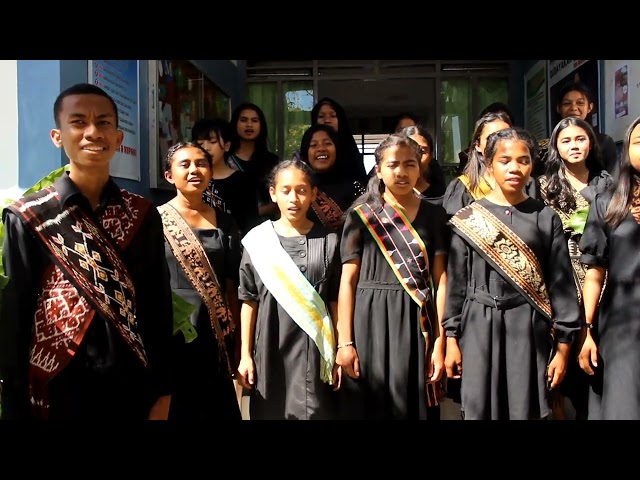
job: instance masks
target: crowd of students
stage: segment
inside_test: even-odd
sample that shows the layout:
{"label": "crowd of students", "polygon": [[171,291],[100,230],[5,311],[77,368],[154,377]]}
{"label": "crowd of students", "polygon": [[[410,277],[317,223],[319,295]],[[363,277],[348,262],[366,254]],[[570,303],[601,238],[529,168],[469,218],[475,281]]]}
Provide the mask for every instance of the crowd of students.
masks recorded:
{"label": "crowd of students", "polygon": [[[432,135],[411,116],[400,117],[397,128],[375,148],[375,167],[367,174],[342,106],[328,97],[318,101],[294,159],[280,159],[268,149],[266,118],[259,106],[248,102],[235,108],[231,120],[201,119],[192,128],[192,138],[172,146],[166,155],[165,179],[176,187],[175,197],[157,208],[148,200],[118,187],[109,175],[109,163],[122,141],[116,105],[108,94],[94,85],[78,84],[62,92],[55,101],[52,140],[69,157],[70,171],[52,185],[5,207],[3,262],[9,283],[4,290],[0,323],[0,366],[2,419],[94,419],[241,420],[241,393],[249,392],[249,419],[440,419],[440,404],[448,396],[459,402],[464,419],[564,419],[565,398],[572,402],[578,419],[640,419],[640,318],[635,307],[640,299],[640,118],[629,126],[620,158],[603,158],[611,139],[595,131],[586,119],[593,107],[588,92],[579,84],[566,88],[557,104],[562,117],[548,140],[536,138],[515,124],[505,105],[486,110],[477,120],[462,172],[447,184],[435,158]],[[176,295],[193,306],[189,318],[198,335],[189,341],[172,324]]]}

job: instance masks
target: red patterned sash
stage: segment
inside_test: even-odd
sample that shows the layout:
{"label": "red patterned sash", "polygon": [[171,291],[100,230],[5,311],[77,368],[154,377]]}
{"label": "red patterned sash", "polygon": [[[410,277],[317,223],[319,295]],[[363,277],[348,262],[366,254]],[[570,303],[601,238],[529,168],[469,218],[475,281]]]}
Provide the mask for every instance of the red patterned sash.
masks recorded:
{"label": "red patterned sash", "polygon": [[324,192],[318,191],[316,198],[311,205],[315,213],[322,223],[324,225],[329,228],[336,230],[340,229],[344,225],[343,211],[331,197]]}
{"label": "red patterned sash", "polygon": [[[431,340],[434,330],[438,328],[436,324],[436,311],[431,289],[431,282],[428,255],[423,241],[401,209],[387,202],[379,213],[366,203],[359,205],[354,209],[371,234],[400,283],[413,300],[420,306],[420,325],[425,339],[427,355],[429,355],[431,346]],[[444,394],[442,382],[431,384],[427,382],[427,405],[436,406]]]}
{"label": "red patterned sash", "polygon": [[219,358],[223,361],[229,376],[236,370],[231,364],[228,351],[234,352],[231,334],[235,328],[231,313],[224,298],[221,293],[219,282],[200,241],[193,232],[188,224],[174,207],[169,204],[165,204],[157,208],[161,215],[165,237],[177,261],[185,273],[195,291],[199,294],[208,311],[212,329],[218,344]]}
{"label": "red patterned sash", "polygon": [[46,418],[48,407],[46,383],[64,368],[75,354],[97,311],[110,320],[143,365],[147,366],[147,358],[137,327],[135,289],[130,276],[118,253],[118,249],[124,250],[134,236],[151,204],[142,197],[121,189],[124,205],[111,205],[100,216],[101,229],[76,204],[61,211],[59,196],[53,185],[13,203],[8,208],[23,218],[49,251],[53,263],[43,276],[41,295],[37,299],[30,363],[30,390],[36,414]]}
{"label": "red patterned sash", "polygon": [[630,211],[632,215],[638,224],[640,224],[640,177],[633,177],[632,192],[632,197],[630,207]]}

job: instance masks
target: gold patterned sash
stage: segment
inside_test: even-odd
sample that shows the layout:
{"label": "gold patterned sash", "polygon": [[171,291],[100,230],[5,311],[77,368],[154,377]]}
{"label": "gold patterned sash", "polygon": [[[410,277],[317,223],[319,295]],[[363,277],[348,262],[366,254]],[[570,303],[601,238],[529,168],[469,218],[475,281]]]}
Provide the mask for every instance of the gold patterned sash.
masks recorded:
{"label": "gold patterned sash", "polygon": [[231,334],[236,328],[230,311],[220,289],[220,285],[214,270],[210,263],[202,244],[193,232],[188,224],[174,207],[168,204],[157,207],[162,219],[164,235],[178,263],[184,271],[192,286],[201,298],[208,311],[210,321],[218,346],[219,358],[223,361],[229,375],[234,373],[236,367],[231,365],[229,351],[234,352]]}
{"label": "gold patterned sash", "polygon": [[[579,242],[581,235],[576,233],[570,225],[574,215],[578,211],[590,208],[590,203],[582,192],[570,186],[573,191],[576,207],[572,210],[563,205],[559,208],[552,205],[547,202],[547,195],[549,179],[546,175],[538,177],[541,196],[545,203],[557,213],[561,220],[563,225],[563,231],[569,236],[567,241],[572,267],[573,275],[579,302],[582,303],[582,290],[586,276],[587,266],[581,262],[581,252],[579,248]],[[589,197],[593,199],[596,193],[592,193]],[[582,190],[586,192],[589,186]]]}
{"label": "gold patterned sash", "polygon": [[469,242],[497,271],[501,273],[507,281],[529,301],[531,305],[551,321],[552,317],[552,310],[541,267],[537,258],[531,249],[506,225],[484,207],[475,202],[460,210],[450,221],[454,230]]}
{"label": "gold patterned sash", "polygon": [[475,200],[479,200],[485,196],[493,190],[483,175],[480,178],[479,184],[473,191],[470,187],[470,178],[465,174],[464,174],[457,177],[466,188]]}

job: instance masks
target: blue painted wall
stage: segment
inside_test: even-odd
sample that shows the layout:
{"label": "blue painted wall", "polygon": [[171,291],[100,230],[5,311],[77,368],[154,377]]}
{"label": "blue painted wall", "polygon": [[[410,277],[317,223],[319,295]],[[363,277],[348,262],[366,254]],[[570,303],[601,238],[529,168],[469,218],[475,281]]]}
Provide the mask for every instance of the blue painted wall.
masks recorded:
{"label": "blue painted wall", "polygon": [[[88,60],[19,60],[17,69],[18,73],[18,108],[19,188],[27,189],[45,175],[69,162],[63,150],[57,149],[50,140],[50,130],[55,127],[53,116],[53,103],[60,92],[74,84],[88,81]],[[119,185],[153,200],[158,205],[174,195],[170,192],[149,189],[149,153],[148,82],[148,63],[142,59],[139,72],[140,143],[141,181],[114,178]],[[244,62],[239,60],[237,67],[228,60],[194,60],[193,62],[217,85],[231,97],[232,107],[243,101],[244,89]]]}

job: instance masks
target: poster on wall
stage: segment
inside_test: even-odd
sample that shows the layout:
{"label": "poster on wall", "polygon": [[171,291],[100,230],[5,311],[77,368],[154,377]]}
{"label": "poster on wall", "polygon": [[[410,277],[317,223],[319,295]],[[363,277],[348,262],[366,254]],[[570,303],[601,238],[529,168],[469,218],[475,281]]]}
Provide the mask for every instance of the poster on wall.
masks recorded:
{"label": "poster on wall", "polygon": [[169,147],[179,142],[191,140],[191,129],[197,120],[208,117],[217,117],[230,120],[230,97],[208,78],[197,65],[187,60],[149,60],[149,75],[150,95],[156,98],[150,98],[150,138],[150,187],[155,188],[174,189],[164,178],[164,164]]}
{"label": "poster on wall", "polygon": [[118,109],[118,126],[124,132],[123,141],[119,150],[115,155],[110,164],[110,174],[115,177],[136,180],[140,181],[140,141],[139,106],[139,69],[137,60],[88,60],[88,82],[98,86],[107,92],[113,99]]}
{"label": "poster on wall", "polygon": [[563,88],[570,83],[579,82],[585,85],[591,94],[593,103],[593,108],[590,115],[586,118],[597,131],[599,129],[600,121],[599,90],[600,80],[598,60],[548,60],[548,91],[549,119],[549,130],[551,131],[560,119],[560,115],[557,111],[558,98]]}
{"label": "poster on wall", "polygon": [[543,139],[548,138],[547,117],[547,74],[546,70],[547,64],[546,60],[541,60],[528,71],[525,75],[524,83],[525,97],[525,117],[524,128],[539,139]]}
{"label": "poster on wall", "polygon": [[627,128],[640,114],[640,60],[604,60],[604,89],[605,133],[612,137],[615,142],[623,141]]}

